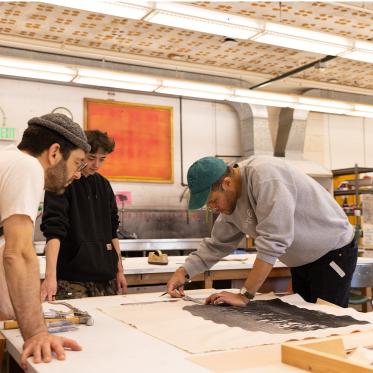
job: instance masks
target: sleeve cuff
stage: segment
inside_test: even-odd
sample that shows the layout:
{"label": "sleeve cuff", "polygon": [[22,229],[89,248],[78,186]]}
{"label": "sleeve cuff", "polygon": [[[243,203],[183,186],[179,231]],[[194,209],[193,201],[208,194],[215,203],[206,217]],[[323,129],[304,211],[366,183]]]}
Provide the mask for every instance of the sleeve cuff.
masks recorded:
{"label": "sleeve cuff", "polygon": [[276,262],[278,258],[270,255],[258,252],[256,258],[261,260],[271,265],[274,265]]}

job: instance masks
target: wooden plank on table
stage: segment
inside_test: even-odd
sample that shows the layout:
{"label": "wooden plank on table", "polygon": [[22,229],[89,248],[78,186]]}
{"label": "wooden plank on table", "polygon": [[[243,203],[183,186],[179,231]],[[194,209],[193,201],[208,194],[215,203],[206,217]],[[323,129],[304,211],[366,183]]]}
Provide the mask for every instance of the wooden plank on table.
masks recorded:
{"label": "wooden plank on table", "polygon": [[343,341],[341,337],[333,337],[309,341],[291,342],[282,344],[281,349],[281,358],[282,362],[302,369],[316,373],[339,373],[343,372],[354,373],[373,373],[373,368],[363,364],[359,364],[348,360],[346,357]]}

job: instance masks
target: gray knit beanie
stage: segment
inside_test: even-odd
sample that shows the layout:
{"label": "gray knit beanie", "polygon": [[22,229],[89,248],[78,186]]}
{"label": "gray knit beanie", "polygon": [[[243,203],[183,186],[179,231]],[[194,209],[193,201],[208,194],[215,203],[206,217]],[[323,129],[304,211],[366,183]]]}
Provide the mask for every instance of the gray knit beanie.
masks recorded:
{"label": "gray knit beanie", "polygon": [[72,143],[86,152],[89,152],[91,148],[87,141],[87,137],[81,127],[64,114],[56,113],[50,113],[40,117],[36,117],[32,118],[28,121],[28,125],[34,125],[43,126],[48,128],[60,134],[66,139]]}

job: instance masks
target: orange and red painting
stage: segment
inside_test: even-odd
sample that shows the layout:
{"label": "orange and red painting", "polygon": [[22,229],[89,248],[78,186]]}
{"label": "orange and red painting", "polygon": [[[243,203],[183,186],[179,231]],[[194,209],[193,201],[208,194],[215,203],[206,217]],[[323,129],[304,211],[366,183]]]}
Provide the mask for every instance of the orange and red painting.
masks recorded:
{"label": "orange and red painting", "polygon": [[116,145],[114,152],[108,156],[99,172],[111,180],[126,181],[173,183],[173,170],[172,107],[147,105],[85,98],[84,103],[85,130],[96,129],[106,132],[115,139]]}

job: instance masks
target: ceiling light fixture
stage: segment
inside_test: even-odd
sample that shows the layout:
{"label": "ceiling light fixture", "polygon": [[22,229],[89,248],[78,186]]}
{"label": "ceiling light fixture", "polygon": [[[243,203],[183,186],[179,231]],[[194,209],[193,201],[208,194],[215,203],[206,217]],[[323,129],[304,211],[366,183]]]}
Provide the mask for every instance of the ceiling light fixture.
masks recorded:
{"label": "ceiling light fixture", "polygon": [[164,25],[196,31],[215,34],[230,38],[247,39],[267,44],[321,54],[338,56],[368,62],[373,62],[373,43],[357,41],[342,36],[274,23],[207,9],[187,4],[163,2],[156,2],[154,10],[149,13],[145,18],[147,21]]}
{"label": "ceiling light fixture", "polygon": [[178,28],[223,36],[227,38],[250,40],[262,43],[321,54],[337,56],[349,59],[373,63],[373,42],[360,41],[336,35],[251,18],[219,11],[207,9],[193,5],[174,2],[165,2],[133,1],[125,2],[113,0],[39,0],[41,2],[66,7],[137,20],[141,19],[150,22]]}
{"label": "ceiling light fixture", "polygon": [[60,6],[70,8],[82,10],[126,18],[140,20],[153,8],[150,2],[143,1],[129,2],[128,3],[120,1],[110,0],[40,0],[39,2]]}
{"label": "ceiling light fixture", "polygon": [[247,39],[251,38],[261,31],[264,26],[263,22],[251,19],[250,18],[202,8],[191,5],[177,3],[163,2],[156,2],[154,10],[143,19],[149,22],[196,31],[214,34],[232,38]]}
{"label": "ceiling light fixture", "polygon": [[114,72],[106,70],[94,69],[79,68],[77,76],[73,80],[74,83],[115,88],[134,90],[152,92],[161,85],[161,80],[153,78],[148,76],[136,74],[118,72]]}
{"label": "ceiling light fixture", "polygon": [[75,69],[59,65],[60,64],[52,64],[35,61],[33,61],[11,58],[4,57],[0,57],[0,74],[4,75],[21,77],[45,80],[50,80],[54,81],[67,82],[71,81],[76,75],[77,73]]}
{"label": "ceiling light fixture", "polygon": [[373,63],[373,42],[355,41],[354,45],[352,50],[346,52],[341,54],[340,57],[346,58],[350,59],[369,63]]}
{"label": "ceiling light fixture", "polygon": [[208,83],[164,78],[125,72],[91,68],[80,66],[65,66],[61,64],[34,61],[4,57],[0,57],[0,75],[23,77],[44,80],[68,82],[91,86],[107,87],[120,89],[142,91],[213,100],[222,100],[278,107],[289,107],[297,109],[336,114],[340,114],[373,118],[373,105],[364,104],[333,100],[322,98],[253,90]]}

